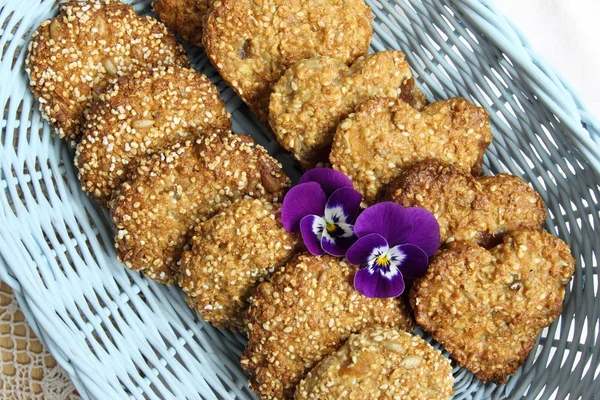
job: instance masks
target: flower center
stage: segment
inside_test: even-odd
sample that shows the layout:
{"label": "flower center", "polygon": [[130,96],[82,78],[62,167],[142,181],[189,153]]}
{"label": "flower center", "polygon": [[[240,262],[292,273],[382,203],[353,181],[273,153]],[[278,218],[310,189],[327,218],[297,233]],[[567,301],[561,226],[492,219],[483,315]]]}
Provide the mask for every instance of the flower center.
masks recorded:
{"label": "flower center", "polygon": [[377,247],[373,249],[371,255],[367,264],[367,268],[371,271],[371,274],[377,272],[383,277],[390,279],[400,273],[399,269],[406,257],[406,255],[397,246],[390,248],[386,245],[386,246]]}
{"label": "flower center", "polygon": [[376,265],[380,267],[386,267],[389,265],[390,261],[388,254],[384,254],[379,256],[376,258]]}
{"label": "flower center", "polygon": [[334,223],[327,223],[326,226],[326,230],[330,233],[334,233],[337,229],[337,225]]}

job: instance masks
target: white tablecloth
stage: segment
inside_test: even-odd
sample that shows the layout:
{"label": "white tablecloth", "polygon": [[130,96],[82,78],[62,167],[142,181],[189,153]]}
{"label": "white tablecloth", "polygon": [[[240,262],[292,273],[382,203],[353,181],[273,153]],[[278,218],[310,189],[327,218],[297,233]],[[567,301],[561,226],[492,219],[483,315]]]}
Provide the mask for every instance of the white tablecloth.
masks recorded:
{"label": "white tablecloth", "polygon": [[584,100],[590,110],[594,113],[596,117],[600,119],[600,47],[598,43],[600,39],[600,0],[495,0],[495,5],[517,25],[529,39],[535,49],[551,63],[571,84]]}

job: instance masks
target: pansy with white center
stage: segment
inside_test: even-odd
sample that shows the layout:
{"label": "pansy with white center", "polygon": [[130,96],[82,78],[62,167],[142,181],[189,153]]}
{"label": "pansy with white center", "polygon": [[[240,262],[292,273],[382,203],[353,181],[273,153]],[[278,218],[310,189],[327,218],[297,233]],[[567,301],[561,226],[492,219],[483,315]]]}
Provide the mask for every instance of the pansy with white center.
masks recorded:
{"label": "pansy with white center", "polygon": [[300,231],[304,242],[308,250],[315,255],[322,255],[326,253],[338,257],[344,256],[347,250],[358,238],[354,235],[353,224],[359,212],[362,196],[353,187],[352,183],[343,173],[327,168],[316,168],[306,172],[301,178],[298,185],[292,188],[284,198],[281,213],[283,226],[290,232]]}
{"label": "pansy with white center", "polygon": [[404,277],[412,279],[422,277],[426,272],[430,259],[440,246],[440,230],[437,220],[429,211],[421,208],[405,208],[395,203],[385,202],[374,205],[368,208],[358,217],[354,226],[354,231],[358,239],[347,251],[346,257],[351,264],[364,266],[355,275],[354,284],[356,289],[367,297],[387,298],[399,296],[405,289]]}

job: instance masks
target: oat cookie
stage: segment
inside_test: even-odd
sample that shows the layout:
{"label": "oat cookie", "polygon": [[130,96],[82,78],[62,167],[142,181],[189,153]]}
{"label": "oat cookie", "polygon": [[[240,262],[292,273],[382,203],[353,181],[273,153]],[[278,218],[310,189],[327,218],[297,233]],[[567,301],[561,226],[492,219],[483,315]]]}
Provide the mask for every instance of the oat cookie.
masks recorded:
{"label": "oat cookie", "polygon": [[228,130],[232,127],[226,109],[217,89],[206,76],[202,75],[191,69],[178,67],[170,67],[152,70],[140,70],[122,77],[109,89],[102,100],[94,103],[88,114],[84,127],[84,133],[78,146],[75,162],[79,170],[79,177],[83,190],[101,205],[106,205],[112,194],[127,178],[129,171],[135,170],[138,164],[149,155],[166,150],[179,143],[203,135],[205,131]]}
{"label": "oat cookie", "polygon": [[561,240],[540,229],[520,229],[507,233],[502,244],[488,251],[472,242],[452,242],[448,249],[437,254],[424,277],[414,284],[410,293],[410,301],[418,323],[449,351],[458,363],[471,371],[483,382],[505,383],[509,375],[514,374],[519,366],[523,364],[542,328],[551,324],[561,312],[565,289],[574,272],[574,260],[567,245]]}
{"label": "oat cookie", "polygon": [[154,0],[152,4],[154,10],[160,19],[167,27],[180,34],[182,38],[190,42],[192,45],[202,47],[202,36],[203,20],[210,6],[215,0]]}
{"label": "oat cookie", "polygon": [[321,361],[296,388],[294,400],[336,400],[340,399],[357,400],[392,400],[396,399],[411,400],[443,400],[452,397],[454,380],[450,361],[420,337],[389,327],[375,326],[363,329],[360,333],[351,335],[347,342],[338,350]]}
{"label": "oat cookie", "polygon": [[277,201],[281,199],[290,183],[282,171],[280,164],[268,155],[263,147],[256,146],[248,135],[234,135],[217,132],[199,139],[194,143],[187,143],[174,151],[158,154],[138,168],[136,173],[116,192],[109,206],[116,231],[115,243],[119,259],[128,267],[134,270],[140,270],[157,281],[170,284],[176,281],[179,270],[177,264],[185,247],[193,235],[194,226],[211,217],[238,199],[248,197]]}
{"label": "oat cookie", "polygon": [[196,227],[192,241],[192,248],[183,254],[180,264],[180,285],[187,294],[187,301],[200,315],[206,321],[210,322],[215,326],[237,330],[245,330],[244,316],[249,304],[248,299],[258,285],[269,277],[274,270],[286,262],[294,253],[298,244],[298,236],[287,232],[280,222],[280,204],[273,204],[264,199],[253,199],[249,198],[237,201],[213,217],[201,223]]}
{"label": "oat cookie", "polygon": [[420,109],[425,105],[426,98],[417,88],[410,68],[403,53],[399,51],[384,51],[359,58],[349,67],[341,61],[330,57],[319,57],[301,61],[287,70],[283,76],[274,86],[269,107],[269,122],[279,143],[286,149],[306,168],[313,167],[316,163],[326,161],[329,153],[337,125],[361,104],[373,96],[398,98],[410,104],[413,108]]}
{"label": "oat cookie", "polygon": [[403,170],[415,163],[431,157],[453,165],[462,171],[480,174],[485,150],[492,140],[488,113],[483,109],[462,98],[455,98],[430,104],[420,111],[414,109],[404,102],[398,99],[375,98],[364,103],[356,112],[340,123],[335,134],[330,160],[334,168],[346,174],[353,182],[356,189],[363,194],[365,204],[372,204],[390,182],[399,176]]}
{"label": "oat cookie", "polygon": [[403,299],[374,299],[363,296],[354,289],[352,282],[357,267],[348,265],[341,259],[328,256],[318,257],[303,253],[293,259],[272,276],[270,280],[259,285],[247,314],[249,342],[241,361],[242,365],[251,375],[250,387],[263,399],[291,399],[296,385],[321,359],[337,349],[350,335],[369,325],[377,323],[411,331],[413,324]]}
{"label": "oat cookie", "polygon": [[54,18],[42,22],[32,36],[26,61],[26,69],[30,79],[30,87],[39,102],[42,114],[56,129],[59,135],[75,143],[80,137],[85,111],[93,100],[99,97],[114,79],[141,67],[156,67],[168,65],[189,66],[184,49],[177,41],[174,35],[161,23],[154,18],[138,16],[132,7],[115,0],[89,0],[85,1],[69,1],[60,5],[59,14]]}
{"label": "oat cookie", "polygon": [[502,241],[502,237],[506,232],[522,227],[539,228],[546,218],[546,208],[540,195],[519,177],[503,174],[475,178],[471,175],[460,171],[454,167],[435,160],[427,160],[409,167],[390,187],[389,199],[406,207],[419,207],[427,209],[434,214],[440,226],[441,243],[456,241],[474,241],[485,247],[490,247]]}
{"label": "oat cookie", "polygon": [[332,0],[324,2],[319,0],[218,0],[211,7],[204,22],[203,43],[210,60],[222,76],[262,121],[266,123],[272,85],[277,82],[285,70],[300,60],[321,55],[330,56],[349,64],[367,52],[372,34],[371,11],[362,0]]}

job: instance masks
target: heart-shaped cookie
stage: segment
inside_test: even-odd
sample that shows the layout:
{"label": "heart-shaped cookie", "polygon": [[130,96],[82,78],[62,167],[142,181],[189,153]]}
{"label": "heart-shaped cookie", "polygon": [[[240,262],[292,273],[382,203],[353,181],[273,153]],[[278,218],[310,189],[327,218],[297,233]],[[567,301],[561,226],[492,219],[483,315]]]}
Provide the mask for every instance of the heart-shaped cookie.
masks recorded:
{"label": "heart-shaped cookie", "polygon": [[508,233],[501,244],[489,251],[473,242],[455,242],[436,255],[425,276],[414,284],[410,293],[410,300],[417,322],[449,351],[457,362],[471,371],[481,380],[505,383],[508,376],[515,373],[517,369],[525,360],[542,328],[550,325],[561,312],[565,286],[569,283],[574,272],[574,260],[567,245],[561,240],[540,229],[520,229]]}
{"label": "heart-shaped cookie", "polygon": [[539,194],[518,177],[506,174],[501,174],[494,176],[483,176],[476,178],[453,167],[435,160],[427,160],[409,167],[394,183],[390,184],[387,198],[406,207],[419,207],[427,209],[434,214],[440,226],[441,243],[456,241],[474,241],[485,247],[490,247],[502,240],[502,234],[520,227],[538,228],[546,217],[545,205]]}
{"label": "heart-shaped cookie", "polygon": [[349,67],[341,61],[330,57],[319,57],[301,61],[289,68],[278,82],[274,86],[269,105],[269,121],[278,142],[293,155],[305,168],[309,168],[322,161],[326,161],[337,125],[361,104],[375,96],[382,97],[399,98],[419,110],[425,105],[425,96],[416,87],[412,72],[401,51],[383,51],[359,58]]}
{"label": "heart-shaped cookie", "polygon": [[416,110],[400,99],[376,98],[365,102],[356,112],[340,123],[335,134],[330,159],[334,168],[346,174],[352,181],[356,189],[362,193],[365,204],[372,204],[388,184],[414,163],[427,159],[434,158],[453,165],[462,171],[480,175],[484,152],[492,139],[488,112],[462,98],[455,98],[430,104],[421,111]]}

